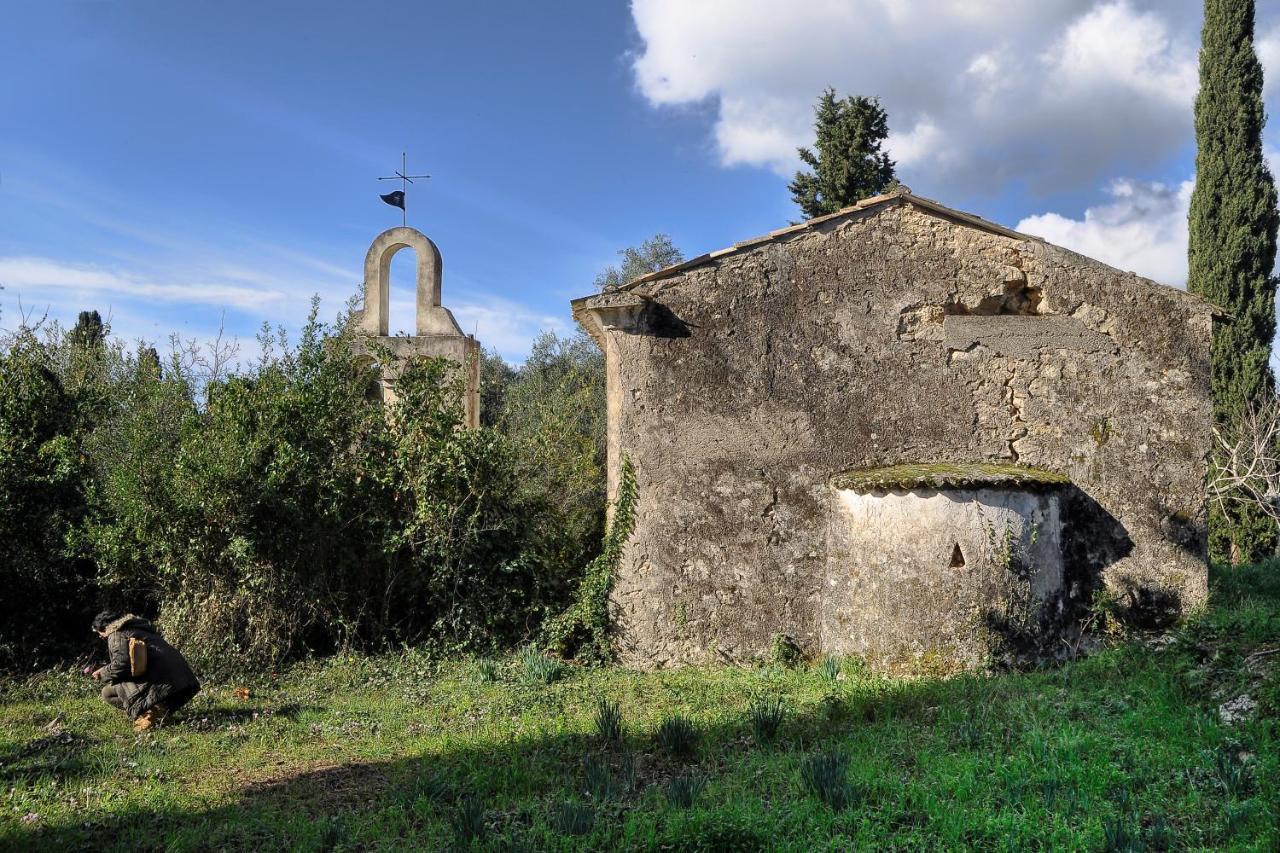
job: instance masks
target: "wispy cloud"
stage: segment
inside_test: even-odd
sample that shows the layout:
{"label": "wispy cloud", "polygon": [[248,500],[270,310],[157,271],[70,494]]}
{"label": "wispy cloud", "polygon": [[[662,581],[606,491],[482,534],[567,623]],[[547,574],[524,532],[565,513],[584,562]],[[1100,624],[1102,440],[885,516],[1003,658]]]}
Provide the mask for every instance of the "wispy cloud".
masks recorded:
{"label": "wispy cloud", "polygon": [[0,257],[0,284],[8,291],[36,304],[53,296],[55,291],[74,291],[78,294],[103,297],[124,296],[169,302],[230,307],[245,311],[261,311],[285,299],[285,293],[262,285],[261,280],[255,281],[255,287],[225,281],[155,281],[125,270],[73,263],[40,257]]}

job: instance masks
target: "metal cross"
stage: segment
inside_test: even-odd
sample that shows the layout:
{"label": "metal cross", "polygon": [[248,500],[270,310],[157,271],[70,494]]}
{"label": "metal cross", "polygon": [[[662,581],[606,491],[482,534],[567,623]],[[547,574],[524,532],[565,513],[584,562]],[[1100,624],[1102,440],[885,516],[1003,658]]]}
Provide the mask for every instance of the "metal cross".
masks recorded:
{"label": "metal cross", "polygon": [[402,224],[407,225],[407,184],[413,183],[415,178],[420,179],[430,178],[430,175],[407,175],[406,153],[402,151],[402,169],[395,172],[393,176],[378,177],[378,180],[396,180],[398,179],[402,181],[402,191],[405,195],[405,204],[402,208]]}

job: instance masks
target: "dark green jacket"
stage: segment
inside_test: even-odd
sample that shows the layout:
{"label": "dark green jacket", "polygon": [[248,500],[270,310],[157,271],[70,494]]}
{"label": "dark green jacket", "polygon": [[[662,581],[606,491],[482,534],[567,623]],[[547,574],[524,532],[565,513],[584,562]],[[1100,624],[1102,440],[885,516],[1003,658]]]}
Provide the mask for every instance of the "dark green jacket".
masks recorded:
{"label": "dark green jacket", "polygon": [[[134,719],[158,703],[162,703],[171,711],[185,704],[200,690],[200,684],[182,655],[162,638],[148,620],[129,614],[106,626],[109,661],[102,671],[102,680],[108,684],[123,685],[122,692],[126,711],[130,719]],[[137,680],[132,678],[128,649],[130,638],[138,638],[146,642],[148,660],[145,674]]]}

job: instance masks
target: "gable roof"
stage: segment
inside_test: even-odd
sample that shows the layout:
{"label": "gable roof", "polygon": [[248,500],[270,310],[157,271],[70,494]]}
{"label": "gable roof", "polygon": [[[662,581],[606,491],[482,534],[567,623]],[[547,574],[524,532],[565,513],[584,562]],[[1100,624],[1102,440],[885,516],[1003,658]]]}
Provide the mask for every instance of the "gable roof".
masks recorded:
{"label": "gable roof", "polygon": [[[671,278],[689,270],[711,264],[766,244],[782,242],[804,232],[818,229],[830,223],[865,216],[894,205],[910,204],[945,219],[1007,238],[1041,244],[1089,263],[1115,270],[1102,262],[1048,242],[1042,238],[1013,230],[970,213],[948,207],[934,200],[917,195],[904,185],[900,185],[891,191],[864,199],[839,211],[772,231],[767,234],[738,242],[729,247],[704,254],[637,278],[617,289],[625,292],[643,285]],[[1181,288],[1175,288],[1142,278],[1150,284],[1173,291],[1210,308],[1216,316],[1231,318],[1229,313],[1204,299]],[[584,297],[572,301],[575,311],[592,297]]]}

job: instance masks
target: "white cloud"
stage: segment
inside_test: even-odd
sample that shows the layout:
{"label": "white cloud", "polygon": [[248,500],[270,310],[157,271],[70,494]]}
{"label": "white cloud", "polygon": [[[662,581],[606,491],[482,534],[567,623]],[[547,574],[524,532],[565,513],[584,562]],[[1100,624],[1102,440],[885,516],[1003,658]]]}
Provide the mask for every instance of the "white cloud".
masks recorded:
{"label": "white cloud", "polygon": [[0,257],[0,283],[11,295],[20,296],[29,303],[55,300],[57,292],[73,291],[78,294],[104,297],[119,296],[178,303],[224,306],[245,310],[258,310],[278,302],[285,296],[281,291],[261,286],[261,280],[255,280],[252,286],[245,286],[246,274],[229,275],[227,281],[154,281],[129,271],[36,257]]}
{"label": "white cloud", "polygon": [[1108,188],[1109,202],[1086,209],[1082,219],[1071,219],[1052,212],[1031,216],[1018,223],[1017,230],[1032,234],[1124,270],[1131,270],[1165,284],[1185,286],[1187,275],[1188,211],[1194,180],[1188,180],[1177,186],[1118,180]]}
{"label": "white cloud", "polygon": [[632,64],[640,92],[656,107],[710,102],[716,109],[714,135],[722,163],[765,166],[787,176],[797,166],[795,148],[812,142],[812,103],[826,85],[841,92],[880,96],[891,118],[890,147],[907,181],[940,196],[1001,186],[1012,177],[1048,191],[1146,168],[1180,153],[1191,131],[1191,104],[1195,93],[1200,3],[1195,0],[1010,0],[976,3],[959,0],[811,0],[793,5],[767,0],[632,0],[633,18],[644,44]]}

